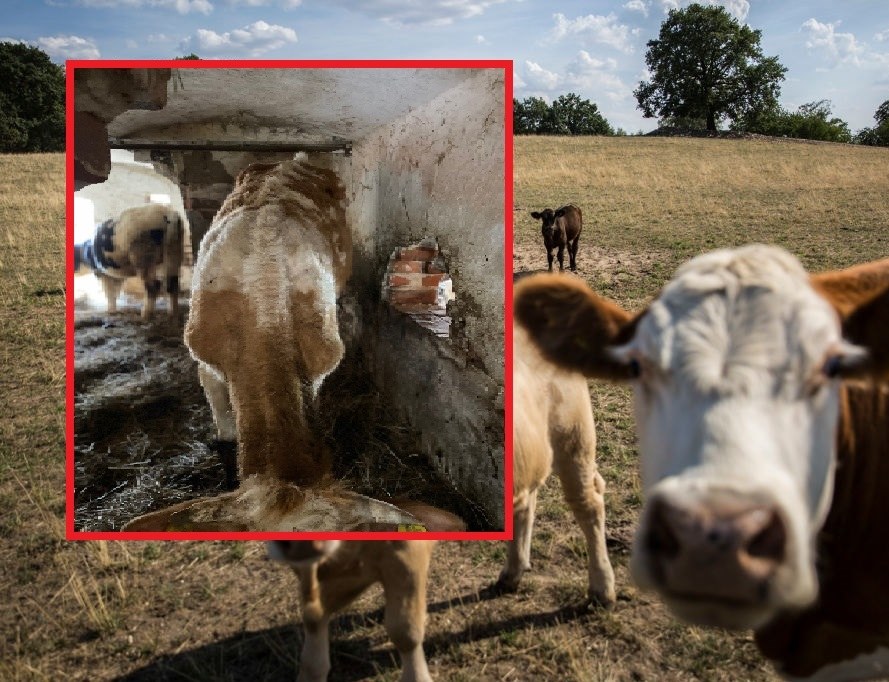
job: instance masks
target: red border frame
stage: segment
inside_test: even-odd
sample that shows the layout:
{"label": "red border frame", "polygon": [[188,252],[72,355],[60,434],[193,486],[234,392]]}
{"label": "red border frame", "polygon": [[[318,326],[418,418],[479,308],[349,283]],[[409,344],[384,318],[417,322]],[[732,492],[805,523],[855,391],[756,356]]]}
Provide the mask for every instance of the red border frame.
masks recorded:
{"label": "red border frame", "polygon": [[[513,239],[513,64],[511,60],[94,60],[68,60],[66,64],[66,540],[311,540],[321,539],[354,540],[513,540],[512,470],[513,452],[512,432],[513,412],[512,372],[513,364],[512,323],[513,288],[512,283]],[[424,533],[372,532],[303,532],[293,533],[271,532],[89,532],[74,530],[74,345],[73,259],[74,137],[74,72],[81,68],[364,68],[372,69],[401,68],[502,69],[504,73],[504,269],[504,530],[492,532],[428,532]]]}

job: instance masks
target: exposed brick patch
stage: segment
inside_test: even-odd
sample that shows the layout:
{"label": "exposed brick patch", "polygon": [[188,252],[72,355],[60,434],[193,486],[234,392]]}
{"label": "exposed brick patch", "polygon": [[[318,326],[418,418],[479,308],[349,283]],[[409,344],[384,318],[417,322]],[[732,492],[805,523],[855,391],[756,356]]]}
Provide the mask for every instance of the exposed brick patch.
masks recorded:
{"label": "exposed brick patch", "polygon": [[383,297],[396,309],[409,315],[419,324],[441,337],[449,337],[450,318],[446,312],[446,302],[453,298],[452,287],[445,260],[433,238],[427,238],[416,244],[395,249],[390,258],[383,281]]}
{"label": "exposed brick patch", "polygon": [[395,260],[391,262],[390,268],[390,272],[403,273],[422,273],[424,270],[425,261],[415,261]]}
{"label": "exposed brick patch", "polygon": [[424,275],[421,279],[421,286],[426,287],[430,287],[434,286],[437,289],[439,282],[446,276],[443,274],[434,274],[432,275]]}
{"label": "exposed brick patch", "polygon": [[434,305],[436,301],[437,291],[435,288],[400,288],[389,290],[389,301],[397,307],[401,305],[421,304],[429,306]]}
{"label": "exposed brick patch", "polygon": [[418,246],[413,246],[400,249],[396,260],[403,261],[432,261],[438,254],[438,249]]}

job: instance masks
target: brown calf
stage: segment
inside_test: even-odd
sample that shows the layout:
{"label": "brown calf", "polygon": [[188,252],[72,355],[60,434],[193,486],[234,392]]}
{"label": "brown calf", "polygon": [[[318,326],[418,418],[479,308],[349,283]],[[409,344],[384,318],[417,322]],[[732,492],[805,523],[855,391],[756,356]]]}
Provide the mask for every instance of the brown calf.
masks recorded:
{"label": "brown calf", "polygon": [[572,203],[555,210],[547,208],[539,212],[532,212],[531,216],[535,219],[542,221],[542,233],[547,254],[548,270],[552,272],[553,260],[553,249],[558,249],[559,270],[564,270],[564,249],[568,247],[570,269],[576,272],[576,256],[578,248],[579,237],[582,229],[582,214],[580,209]]}

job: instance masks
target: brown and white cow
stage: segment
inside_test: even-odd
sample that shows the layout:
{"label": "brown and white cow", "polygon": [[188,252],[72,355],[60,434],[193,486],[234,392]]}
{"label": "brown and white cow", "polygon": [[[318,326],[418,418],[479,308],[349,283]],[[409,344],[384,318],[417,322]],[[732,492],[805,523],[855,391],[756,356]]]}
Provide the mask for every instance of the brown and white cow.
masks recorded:
{"label": "brown and white cow", "polygon": [[351,271],[351,235],[345,216],[345,190],[335,173],[308,163],[304,154],[292,161],[251,165],[243,171],[203,239],[194,272],[190,310],[184,339],[199,365],[199,375],[206,392],[221,440],[236,441],[237,465],[241,486],[231,493],[194,500],[139,517],[123,528],[128,531],[343,531],[421,525],[417,519],[393,505],[347,491],[331,480],[327,451],[308,426],[305,409],[327,375],[337,366],[344,352],[338,329],[336,300]]}
{"label": "brown and white cow", "polygon": [[516,287],[515,316],[551,361],[589,375],[632,380],[646,500],[630,564],[634,579],[643,587],[657,591],[676,615],[692,623],[755,629],[757,644],[785,675],[807,679],[869,679],[889,675],[889,390],[889,259],[835,272],[809,276],[795,258],[779,248],[756,245],[702,255],[683,265],[645,312],[632,316],[573,279],[550,276],[530,278]]}
{"label": "brown and white cow", "polygon": [[565,497],[586,538],[588,553],[588,598],[593,602],[607,606],[615,601],[614,574],[609,561],[605,540],[605,483],[595,466],[596,432],[586,379],[580,374],[559,369],[541,355],[523,328],[516,326],[514,330],[514,361],[513,378],[514,412],[513,505],[514,539],[509,545],[506,564],[496,586],[505,591],[516,591],[524,571],[530,568],[530,549],[538,491],[554,469],[560,479]]}
{"label": "brown and white cow", "polygon": [[542,233],[547,256],[549,272],[553,267],[553,250],[558,249],[557,254],[559,265],[559,271],[564,270],[564,249],[568,248],[570,269],[576,272],[576,258],[580,234],[582,230],[582,211],[572,203],[554,210],[549,208],[538,211],[531,212],[531,216],[536,220],[542,220]]}
{"label": "brown and white cow", "polygon": [[116,312],[119,294],[126,278],[138,276],[144,284],[146,296],[141,315],[146,319],[153,314],[156,299],[164,286],[169,297],[169,311],[172,318],[178,317],[180,269],[183,261],[184,223],[178,211],[159,204],[147,204],[126,209],[116,218],[111,218],[98,225],[93,238],[74,246],[74,268],[76,273],[93,272],[102,284],[110,313]]}

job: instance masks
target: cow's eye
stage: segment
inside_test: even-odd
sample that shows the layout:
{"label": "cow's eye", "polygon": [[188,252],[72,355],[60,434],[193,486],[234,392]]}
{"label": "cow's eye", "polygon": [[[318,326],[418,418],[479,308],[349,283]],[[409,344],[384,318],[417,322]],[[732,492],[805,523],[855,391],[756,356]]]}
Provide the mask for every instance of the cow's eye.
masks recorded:
{"label": "cow's eye", "polygon": [[841,375],[842,363],[842,356],[837,354],[828,356],[823,366],[823,374],[829,378],[835,378]]}
{"label": "cow's eye", "polygon": [[628,366],[630,377],[634,379],[639,378],[641,371],[641,366],[637,358],[631,358],[629,361]]}
{"label": "cow's eye", "polygon": [[866,349],[849,344],[844,344],[836,351],[828,354],[822,366],[822,373],[830,379],[839,378],[853,378],[867,370],[870,363],[870,355]]}

